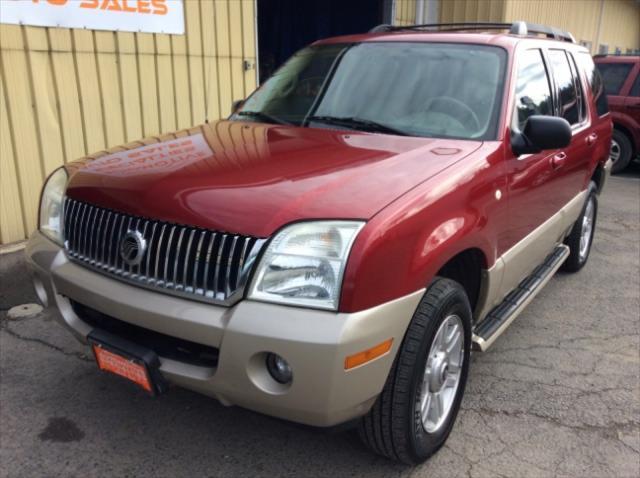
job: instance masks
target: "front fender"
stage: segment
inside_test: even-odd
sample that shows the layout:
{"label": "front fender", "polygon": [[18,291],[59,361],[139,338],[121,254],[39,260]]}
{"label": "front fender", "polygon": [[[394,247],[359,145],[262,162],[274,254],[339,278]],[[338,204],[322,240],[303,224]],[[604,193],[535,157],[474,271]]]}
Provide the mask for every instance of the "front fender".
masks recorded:
{"label": "front fender", "polygon": [[365,309],[424,288],[448,261],[462,251],[473,248],[481,250],[488,268],[492,266],[499,251],[500,231],[505,231],[507,218],[506,198],[501,193],[506,190],[506,176],[500,142],[486,143],[471,157],[465,159],[399,198],[369,221],[356,240],[346,269],[340,311],[356,311]]}

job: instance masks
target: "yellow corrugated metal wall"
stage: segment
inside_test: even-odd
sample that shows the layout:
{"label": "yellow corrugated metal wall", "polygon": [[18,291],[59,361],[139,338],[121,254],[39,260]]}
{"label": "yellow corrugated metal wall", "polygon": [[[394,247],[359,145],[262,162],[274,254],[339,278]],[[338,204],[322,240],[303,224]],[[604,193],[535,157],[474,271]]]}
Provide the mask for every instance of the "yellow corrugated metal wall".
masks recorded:
{"label": "yellow corrugated metal wall", "polygon": [[396,25],[403,26],[413,24],[415,24],[416,4],[416,0],[395,0],[394,9],[394,13],[393,24]]}
{"label": "yellow corrugated metal wall", "polygon": [[578,41],[590,42],[592,54],[598,53],[600,44],[608,44],[610,53],[614,53],[616,48],[620,48],[623,53],[628,49],[640,49],[640,4],[635,0],[440,0],[440,21],[444,23],[451,22],[476,22],[480,21],[501,22],[509,22],[520,20],[554,26],[571,32]]}
{"label": "yellow corrugated metal wall", "polygon": [[[609,45],[609,53],[614,53],[616,47],[620,48],[624,54],[627,49],[640,49],[640,3],[633,0],[607,0],[604,4],[602,25],[600,31],[599,43]],[[599,52],[595,47],[594,52]]]}
{"label": "yellow corrugated metal wall", "polygon": [[513,1],[507,0],[504,21],[524,20],[536,23],[551,25],[571,32],[575,37],[577,41],[583,40],[592,41],[596,36],[601,7],[600,2],[596,0],[576,2],[572,1],[557,1],[547,2],[543,0],[530,1],[526,0]]}
{"label": "yellow corrugated metal wall", "polygon": [[440,4],[440,22],[444,23],[461,22],[503,22],[505,0],[481,0],[477,1],[461,0],[443,0]]}
{"label": "yellow corrugated metal wall", "polygon": [[610,53],[614,53],[616,47],[621,49],[623,53],[628,49],[640,49],[640,4],[634,0],[583,0],[579,1],[537,0],[506,0],[505,21],[524,20],[532,22],[552,25],[570,31],[578,41],[586,41],[591,43],[591,53],[598,53],[600,44],[608,44]]}
{"label": "yellow corrugated metal wall", "polygon": [[206,116],[215,119],[229,114],[232,101],[247,96],[256,86],[256,70],[243,70],[244,59],[256,65],[255,0],[184,0],[186,35],[131,33],[0,25],[0,244],[22,240],[36,228],[39,193],[44,178],[53,170],[67,161],[123,143],[202,123]]}

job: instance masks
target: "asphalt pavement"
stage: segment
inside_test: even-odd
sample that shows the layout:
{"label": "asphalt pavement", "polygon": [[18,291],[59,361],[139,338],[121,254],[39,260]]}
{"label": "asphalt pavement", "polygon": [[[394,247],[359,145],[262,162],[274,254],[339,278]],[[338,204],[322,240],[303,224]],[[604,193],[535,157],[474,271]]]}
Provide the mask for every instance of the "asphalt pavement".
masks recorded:
{"label": "asphalt pavement", "polygon": [[10,320],[6,313],[11,306],[36,302],[20,252],[0,255],[0,477],[122,477],[282,477],[441,477],[472,476],[545,477],[554,476],[599,477],[640,477],[640,165],[628,173],[611,179],[601,201],[595,240],[589,263],[579,274],[558,274],[487,353],[473,355],[467,389],[458,420],[445,447],[426,464],[414,468],[396,464],[367,452],[353,432],[329,432],[273,419],[235,407],[228,408],[207,397],[177,388],[154,400],[117,378],[98,372],[89,351],[46,314]]}

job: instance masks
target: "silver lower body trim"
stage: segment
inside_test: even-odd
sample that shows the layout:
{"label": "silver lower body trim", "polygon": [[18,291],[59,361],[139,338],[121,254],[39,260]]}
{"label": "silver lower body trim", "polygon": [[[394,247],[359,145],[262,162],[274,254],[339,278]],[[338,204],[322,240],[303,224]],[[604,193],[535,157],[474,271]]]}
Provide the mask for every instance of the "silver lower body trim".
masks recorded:
{"label": "silver lower body trim", "polygon": [[521,313],[527,306],[538,294],[555,274],[565,261],[569,255],[570,251],[568,246],[563,244],[557,246],[560,251],[560,256],[547,273],[538,284],[535,289],[525,296],[523,300],[517,304],[515,308],[505,319],[500,325],[497,330],[487,337],[483,337],[474,333],[472,337],[472,341],[475,349],[483,352],[487,350],[495,341]]}
{"label": "silver lower body trim", "polygon": [[482,321],[490,311],[503,300],[505,296],[536,268],[554,248],[557,244],[562,243],[567,233],[578,218],[585,202],[587,195],[587,189],[577,195],[556,213],[501,256],[490,269],[484,271],[483,283],[479,300],[474,315],[476,323]]}

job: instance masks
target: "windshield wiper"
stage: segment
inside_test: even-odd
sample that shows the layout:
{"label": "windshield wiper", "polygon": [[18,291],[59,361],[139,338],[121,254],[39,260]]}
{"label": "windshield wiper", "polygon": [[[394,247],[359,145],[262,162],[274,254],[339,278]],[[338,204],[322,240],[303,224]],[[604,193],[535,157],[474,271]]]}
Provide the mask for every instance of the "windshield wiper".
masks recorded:
{"label": "windshield wiper", "polygon": [[270,123],[281,124],[285,124],[289,125],[290,123],[286,121],[263,112],[257,111],[241,111],[235,114],[238,116],[242,116],[254,118],[259,121]]}
{"label": "windshield wiper", "polygon": [[355,117],[345,117],[321,116],[311,116],[307,118],[307,122],[312,121],[343,126],[353,129],[371,132],[378,132],[404,136],[409,136],[410,134],[392,127],[372,120]]}

